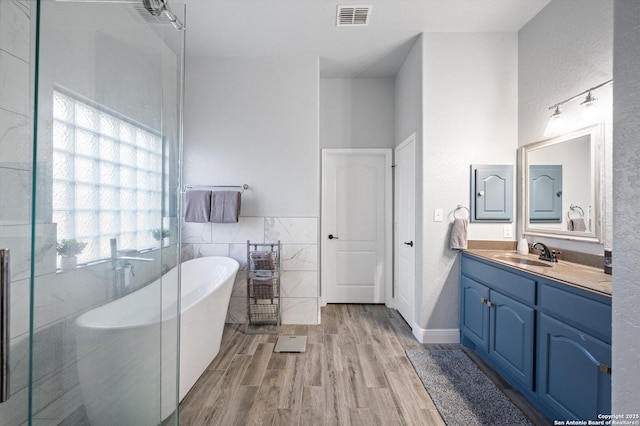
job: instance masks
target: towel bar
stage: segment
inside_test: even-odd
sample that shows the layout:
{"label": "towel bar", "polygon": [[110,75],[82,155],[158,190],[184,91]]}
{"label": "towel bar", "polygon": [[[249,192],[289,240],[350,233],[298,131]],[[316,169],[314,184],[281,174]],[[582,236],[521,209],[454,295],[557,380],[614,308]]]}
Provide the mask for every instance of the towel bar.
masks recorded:
{"label": "towel bar", "polygon": [[[570,204],[569,209],[567,212],[567,216],[569,220],[571,220],[580,218],[584,218],[584,211],[580,206],[576,205]],[[571,212],[574,212],[580,216],[575,217],[571,217]]]}
{"label": "towel bar", "polygon": [[185,192],[192,189],[201,188],[239,188],[242,190],[238,191],[242,193],[250,187],[246,184],[240,185],[192,185],[188,184],[183,186],[183,192]]}
{"label": "towel bar", "polygon": [[468,213],[468,217],[472,216],[471,215],[470,211],[467,207],[462,205],[458,205],[454,210],[453,213],[454,218],[459,218],[456,216],[456,212],[463,209],[467,211]]}

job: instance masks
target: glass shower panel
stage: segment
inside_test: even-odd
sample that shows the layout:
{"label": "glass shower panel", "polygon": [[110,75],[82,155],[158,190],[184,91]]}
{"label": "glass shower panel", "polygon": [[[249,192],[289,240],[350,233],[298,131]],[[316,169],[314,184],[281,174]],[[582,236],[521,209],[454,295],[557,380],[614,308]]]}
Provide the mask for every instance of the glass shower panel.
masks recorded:
{"label": "glass shower panel", "polygon": [[[29,310],[31,242],[31,228],[32,156],[33,150],[31,102],[32,97],[30,75],[32,67],[31,28],[32,3],[0,0],[0,249],[9,249],[9,280],[8,288],[10,296],[8,306],[10,313],[8,334],[9,364],[9,398],[0,404],[0,425],[20,425],[28,419],[29,376]],[[39,225],[36,229],[36,244],[45,244],[50,230]]]}
{"label": "glass shower panel", "polygon": [[[39,424],[144,425],[177,424],[179,274],[178,213],[182,51],[183,32],[145,10],[142,2],[41,1],[39,5],[39,30],[37,114],[36,223],[48,231],[46,243],[34,248],[33,306],[31,324],[30,420]],[[170,2],[175,13],[179,8],[177,2]]]}

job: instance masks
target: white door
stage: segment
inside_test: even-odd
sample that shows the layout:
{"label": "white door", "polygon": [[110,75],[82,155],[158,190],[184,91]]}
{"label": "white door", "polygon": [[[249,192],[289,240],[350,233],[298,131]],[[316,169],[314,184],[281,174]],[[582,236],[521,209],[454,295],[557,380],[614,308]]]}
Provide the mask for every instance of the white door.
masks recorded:
{"label": "white door", "polygon": [[385,283],[390,285],[391,277],[391,149],[336,150],[323,150],[322,181],[322,218],[321,222],[322,242],[322,294],[324,303],[385,303]]}
{"label": "white door", "polygon": [[394,295],[395,307],[412,328],[414,323],[415,285],[415,163],[415,133],[395,148],[395,234]]}

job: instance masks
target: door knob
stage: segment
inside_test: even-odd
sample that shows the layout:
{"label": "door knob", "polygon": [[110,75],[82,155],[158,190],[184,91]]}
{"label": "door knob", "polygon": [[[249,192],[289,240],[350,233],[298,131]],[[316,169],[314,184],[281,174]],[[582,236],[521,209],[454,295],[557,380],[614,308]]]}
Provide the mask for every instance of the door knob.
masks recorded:
{"label": "door knob", "polygon": [[477,195],[478,195],[478,197],[484,196],[484,191],[479,191]]}
{"label": "door knob", "polygon": [[409,241],[411,242],[403,242],[403,244],[408,246],[413,247],[414,243],[413,245],[413,241]]}
{"label": "door knob", "polygon": [[338,237],[333,235],[334,234],[329,234],[328,237],[328,239],[332,240],[334,239],[338,239]]}

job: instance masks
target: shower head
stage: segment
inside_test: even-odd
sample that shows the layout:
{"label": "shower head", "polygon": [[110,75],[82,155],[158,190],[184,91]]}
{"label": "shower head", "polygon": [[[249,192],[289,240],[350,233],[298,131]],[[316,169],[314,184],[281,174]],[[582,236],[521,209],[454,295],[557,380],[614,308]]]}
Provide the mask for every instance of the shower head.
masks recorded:
{"label": "shower head", "polygon": [[174,26],[179,31],[184,29],[184,26],[176,16],[171,10],[166,0],[142,0],[143,5],[145,10],[152,16],[156,18],[155,22],[161,23],[166,20]]}
{"label": "shower head", "polygon": [[155,16],[157,16],[161,14],[163,9],[166,8],[166,4],[165,0],[143,0],[143,4],[146,10],[151,14]]}

